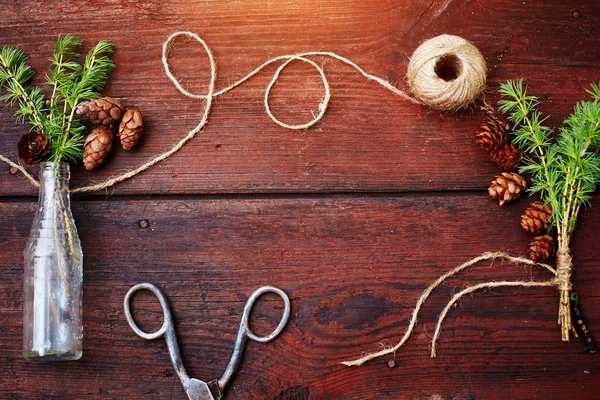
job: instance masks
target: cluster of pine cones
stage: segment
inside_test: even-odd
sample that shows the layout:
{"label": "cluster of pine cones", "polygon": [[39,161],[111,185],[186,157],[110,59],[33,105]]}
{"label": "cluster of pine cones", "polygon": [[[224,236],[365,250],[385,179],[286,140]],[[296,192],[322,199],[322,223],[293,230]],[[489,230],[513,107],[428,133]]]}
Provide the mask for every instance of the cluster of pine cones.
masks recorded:
{"label": "cluster of pine cones", "polygon": [[105,161],[113,146],[115,131],[118,124],[118,129],[116,135],[120,140],[122,148],[126,150],[131,150],[139,141],[143,132],[143,115],[138,111],[130,109],[126,109],[119,100],[111,97],[103,97],[82,104],[76,109],[76,113],[81,120],[91,124],[95,127],[86,138],[84,145],[84,149],[83,164],[87,170],[92,170],[96,168]]}
{"label": "cluster of pine cones", "polygon": [[513,171],[518,167],[522,157],[522,153],[511,143],[506,131],[506,127],[497,120],[493,119],[488,119],[476,129],[475,135],[475,139],[479,146],[488,153],[491,161],[498,165],[501,171],[501,175],[496,176],[488,190],[491,197],[497,199],[501,206],[506,203],[518,198],[527,188],[526,180],[521,176]]}
{"label": "cluster of pine cones", "polygon": [[528,255],[531,260],[539,263],[544,262],[555,255],[555,242],[553,236],[548,234],[549,222],[552,215],[552,208],[539,201],[529,203],[529,206],[521,217],[521,225],[524,230],[529,233],[538,235],[543,232],[543,234],[534,238],[529,245]]}
{"label": "cluster of pine cones", "polygon": [[[527,183],[524,177],[515,172],[520,163],[523,155],[510,140],[507,134],[506,127],[499,120],[489,118],[475,130],[475,140],[480,147],[487,152],[492,162],[499,166],[501,174],[496,176],[488,189],[489,196],[499,201],[500,206],[518,198],[527,188]],[[549,222],[552,215],[552,207],[537,201],[530,204],[521,217],[521,226],[526,232],[538,235],[529,243],[528,257],[536,262],[544,262],[555,254],[555,242],[553,237],[548,234]]]}

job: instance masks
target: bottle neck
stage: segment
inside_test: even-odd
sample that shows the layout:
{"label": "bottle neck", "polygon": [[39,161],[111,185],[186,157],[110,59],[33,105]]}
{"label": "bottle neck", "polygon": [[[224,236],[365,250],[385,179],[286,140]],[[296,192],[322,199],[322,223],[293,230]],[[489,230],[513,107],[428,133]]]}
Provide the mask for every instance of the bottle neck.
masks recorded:
{"label": "bottle neck", "polygon": [[70,171],[69,164],[62,162],[58,163],[50,162],[45,162],[40,164],[39,183],[40,181],[39,204],[41,206],[52,204],[57,201],[62,200],[64,206],[69,203],[69,191]]}

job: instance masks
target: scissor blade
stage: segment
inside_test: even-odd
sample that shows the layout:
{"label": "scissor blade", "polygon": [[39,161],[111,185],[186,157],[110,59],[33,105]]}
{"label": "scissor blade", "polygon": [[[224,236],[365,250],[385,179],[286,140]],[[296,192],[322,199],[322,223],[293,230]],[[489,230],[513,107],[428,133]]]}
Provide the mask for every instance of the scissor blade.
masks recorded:
{"label": "scissor blade", "polygon": [[217,400],[213,396],[207,383],[197,379],[190,379],[188,386],[185,389],[188,396],[189,400]]}

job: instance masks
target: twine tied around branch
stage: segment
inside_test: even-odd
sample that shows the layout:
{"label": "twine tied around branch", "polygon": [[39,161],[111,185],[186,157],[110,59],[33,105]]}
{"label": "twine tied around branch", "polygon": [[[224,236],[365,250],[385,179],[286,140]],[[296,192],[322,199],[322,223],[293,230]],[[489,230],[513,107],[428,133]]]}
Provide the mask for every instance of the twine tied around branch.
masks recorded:
{"label": "twine tied around branch", "polygon": [[[217,73],[216,64],[209,46],[200,36],[191,32],[175,32],[169,36],[163,45],[162,58],[165,73],[181,93],[186,97],[204,101],[204,109],[199,123],[168,150],[148,160],[138,167],[100,183],[71,189],[71,193],[87,193],[107,188],[137,175],[174,154],[205,128],[214,98],[226,93],[250,79],[271,64],[283,61],[274,74],[265,91],[264,106],[267,114],[272,121],[285,128],[295,130],[308,129],[320,121],[326,112],[331,96],[330,86],[323,68],[309,58],[317,56],[332,58],[347,64],[368,80],[376,82],[394,94],[414,104],[421,104],[443,111],[453,111],[467,107],[475,101],[485,88],[487,71],[484,58],[476,47],[464,39],[450,35],[441,35],[428,40],[419,46],[411,58],[407,72],[407,80],[412,92],[411,95],[393,85],[388,81],[368,73],[351,60],[332,52],[308,52],[280,56],[270,59],[236,82],[216,92],[215,85]],[[323,84],[324,94],[318,106],[318,113],[308,122],[301,124],[288,124],[278,119],[273,113],[269,104],[271,90],[278,80],[281,72],[294,60],[307,63],[316,69]],[[185,89],[171,71],[168,63],[170,50],[173,43],[181,35],[199,42],[207,53],[210,64],[210,80],[206,94],[194,94]],[[0,154],[0,160],[21,172],[34,186],[39,187],[39,182],[21,166]]]}
{"label": "twine tied around branch", "polygon": [[572,288],[571,278],[572,270],[572,258],[568,250],[562,249],[557,250],[557,260],[556,279],[559,290],[563,291],[570,292]]}
{"label": "twine tied around branch", "polygon": [[561,327],[561,339],[564,341],[568,341],[570,331],[574,329],[572,325],[570,306],[570,295],[572,287],[571,279],[572,269],[572,258],[567,247],[559,247],[557,254],[557,266],[556,281],[559,291],[559,303],[558,322]]}
{"label": "twine tied around branch", "polygon": [[536,263],[529,259],[520,257],[515,257],[502,252],[488,252],[472,259],[452,269],[440,277],[423,291],[414,308],[409,323],[409,325],[399,343],[392,347],[385,348],[376,352],[368,353],[357,359],[340,363],[347,366],[359,366],[370,360],[395,352],[404,345],[413,332],[417,322],[418,315],[422,307],[432,292],[436,288],[449,278],[474,265],[482,261],[499,259],[506,260],[514,264],[532,266],[536,266],[544,268],[553,274],[555,278],[547,281],[499,281],[485,282],[467,287],[454,295],[444,308],[440,314],[438,320],[431,344],[431,357],[435,358],[437,354],[437,342],[441,333],[442,323],[450,310],[463,296],[477,291],[483,289],[501,287],[523,287],[527,288],[536,287],[558,287],[560,289],[563,282],[558,277],[558,271],[549,265],[541,263]]}

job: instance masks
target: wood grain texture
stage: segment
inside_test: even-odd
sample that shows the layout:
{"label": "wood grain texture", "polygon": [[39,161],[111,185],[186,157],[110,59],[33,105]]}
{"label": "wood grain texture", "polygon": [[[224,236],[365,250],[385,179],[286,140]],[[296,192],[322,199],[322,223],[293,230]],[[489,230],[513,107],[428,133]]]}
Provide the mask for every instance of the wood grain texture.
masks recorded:
{"label": "wood grain texture", "polygon": [[[559,123],[585,94],[589,82],[598,79],[597,29],[600,18],[600,3],[586,0],[578,8],[581,17],[575,19],[571,2],[463,1],[402,2],[398,1],[316,0],[192,2],[193,1],[158,1],[56,2],[51,6],[36,2],[7,2],[1,7],[0,43],[17,46],[30,55],[33,67],[43,78],[52,48],[51,42],[59,33],[79,34],[88,47],[103,37],[117,44],[116,68],[105,93],[124,98],[127,105],[143,111],[147,118],[147,132],[140,148],[130,154],[119,150],[102,170],[91,173],[78,169],[73,184],[103,180],[124,169],[129,169],[165,150],[196,125],[203,104],[185,99],[165,77],[160,60],[161,44],[171,32],[190,29],[205,38],[214,51],[219,73],[217,87],[224,87],[273,56],[313,50],[333,51],[348,57],[373,74],[398,82],[399,87],[408,88],[403,79],[409,57],[422,40],[445,32],[464,36],[480,48],[489,65],[489,98],[494,103],[499,82],[524,76],[532,91],[545,100],[542,109],[552,115],[549,123]],[[116,193],[213,193],[387,191],[478,189],[486,187],[495,169],[472,141],[472,132],[483,117],[478,113],[446,115],[403,101],[338,62],[322,60],[330,79],[333,97],[329,111],[319,125],[306,132],[289,131],[273,123],[264,112],[263,95],[275,66],[216,101],[206,130],[174,157],[133,180],[113,188]],[[280,119],[297,124],[309,120],[323,92],[316,74],[309,66],[292,65],[273,92],[273,110]],[[208,81],[208,58],[195,45],[181,41],[173,55],[174,70],[194,92],[205,92]],[[24,126],[16,126],[8,109],[0,113],[0,152],[16,158],[16,141],[28,129]],[[21,178],[8,175],[8,167],[0,167],[0,194],[36,194]]]}
{"label": "wood grain texture", "polygon": [[[336,62],[317,59],[324,64],[334,95],[323,121],[306,132],[292,132],[275,125],[264,113],[262,100],[274,66],[216,101],[206,130],[172,158],[109,191],[75,199],[73,208],[84,250],[84,358],[77,362],[41,364],[26,362],[21,356],[23,250],[35,208],[35,189],[0,165],[0,399],[182,399],[186,397],[169,361],[164,341],[144,342],[129,329],[122,311],[123,296],[131,285],[147,281],[160,286],[170,299],[185,364],[191,375],[207,381],[220,375],[227,364],[245,301],[256,287],[269,283],[283,288],[292,300],[292,317],[284,333],[270,344],[250,343],[226,399],[596,399],[600,386],[598,357],[583,353],[582,342],[562,343],[556,320],[558,296],[554,289],[501,289],[466,297],[447,317],[440,341],[438,359],[428,358],[429,344],[438,314],[455,291],[468,284],[493,279],[549,279],[547,273],[501,263],[484,263],[449,282],[433,294],[424,307],[415,334],[395,356],[396,368],[388,368],[386,357],[357,368],[342,367],[339,362],[396,342],[401,338],[416,300],[427,285],[450,268],[486,251],[501,250],[523,255],[529,238],[517,224],[527,200],[500,208],[483,191],[497,171],[474,142],[471,132],[484,118],[478,111],[446,115],[404,102]],[[551,124],[559,124],[592,81],[600,80],[598,50],[600,3],[592,0],[528,2],[509,0],[435,0],[421,1],[371,0],[189,1],[134,0],[41,2],[26,0],[0,3],[0,45],[15,45],[29,54],[40,84],[57,34],[77,33],[88,47],[102,38],[115,41],[117,66],[106,92],[145,113],[148,128],[138,151],[116,151],[104,168],[91,173],[75,166],[72,185],[103,180],[170,147],[197,123],[203,104],[186,100],[165,77],[160,60],[161,44],[174,30],[194,30],[210,43],[218,64],[218,88],[230,84],[272,56],[312,50],[333,51],[352,59],[369,72],[406,86],[403,78],[410,55],[422,40],[445,32],[464,36],[481,49],[489,66],[489,101],[496,102],[498,83],[521,76],[542,99]],[[592,332],[600,333],[600,216],[594,208],[585,211],[574,239],[575,284]],[[309,120],[323,92],[314,70],[293,63],[273,90],[272,109],[281,120],[297,123]],[[206,55],[183,40],[173,50],[173,70],[193,92],[203,92],[208,82]],[[0,153],[16,157],[16,143],[27,127],[14,125],[11,109],[0,109]],[[262,298],[251,323],[264,334],[277,323],[282,307],[276,296]],[[143,328],[158,328],[162,314],[155,299],[142,292],[133,302]],[[144,230],[138,222],[144,219],[150,223]]]}
{"label": "wood grain texture", "polygon": [[[492,279],[549,279],[548,273],[500,263],[483,264],[453,280],[434,294],[424,309],[414,336],[395,357],[397,368],[387,368],[390,356],[358,368],[340,367],[339,362],[384,344],[399,340],[419,293],[438,275],[483,251],[500,249],[521,255],[528,239],[516,223],[523,204],[501,209],[484,195],[333,198],[119,200],[75,202],[74,207],[85,255],[84,320],[84,358],[79,362],[45,365],[26,362],[20,355],[22,262],[20,253],[29,231],[26,216],[35,211],[32,202],[0,203],[0,226],[13,228],[0,230],[0,263],[2,270],[0,340],[3,344],[1,394],[18,398],[184,398],[183,393],[170,365],[164,341],[145,342],[132,333],[122,313],[122,299],[129,286],[145,281],[157,284],[168,294],[176,320],[183,356],[191,376],[209,379],[220,375],[229,356],[244,301],[256,287],[270,283],[288,291],[293,309],[290,323],[280,338],[267,345],[250,343],[229,395],[235,399],[309,398],[318,399],[415,398],[438,395],[442,398],[566,398],[573,392],[590,399],[599,387],[597,358],[582,352],[582,342],[562,343],[556,322],[557,296],[555,289],[499,290],[464,299],[449,315],[441,337],[439,359],[428,359],[428,345],[436,317],[453,291],[468,283]],[[600,325],[598,287],[600,279],[597,257],[600,245],[595,238],[600,225],[598,213],[587,213],[575,240],[575,286],[580,293],[592,327]],[[255,328],[262,332],[275,325],[282,306],[275,296],[267,297],[256,312]],[[139,296],[134,303],[147,330],[160,325],[159,305],[149,296]],[[140,228],[139,219],[148,219],[149,228]]]}

